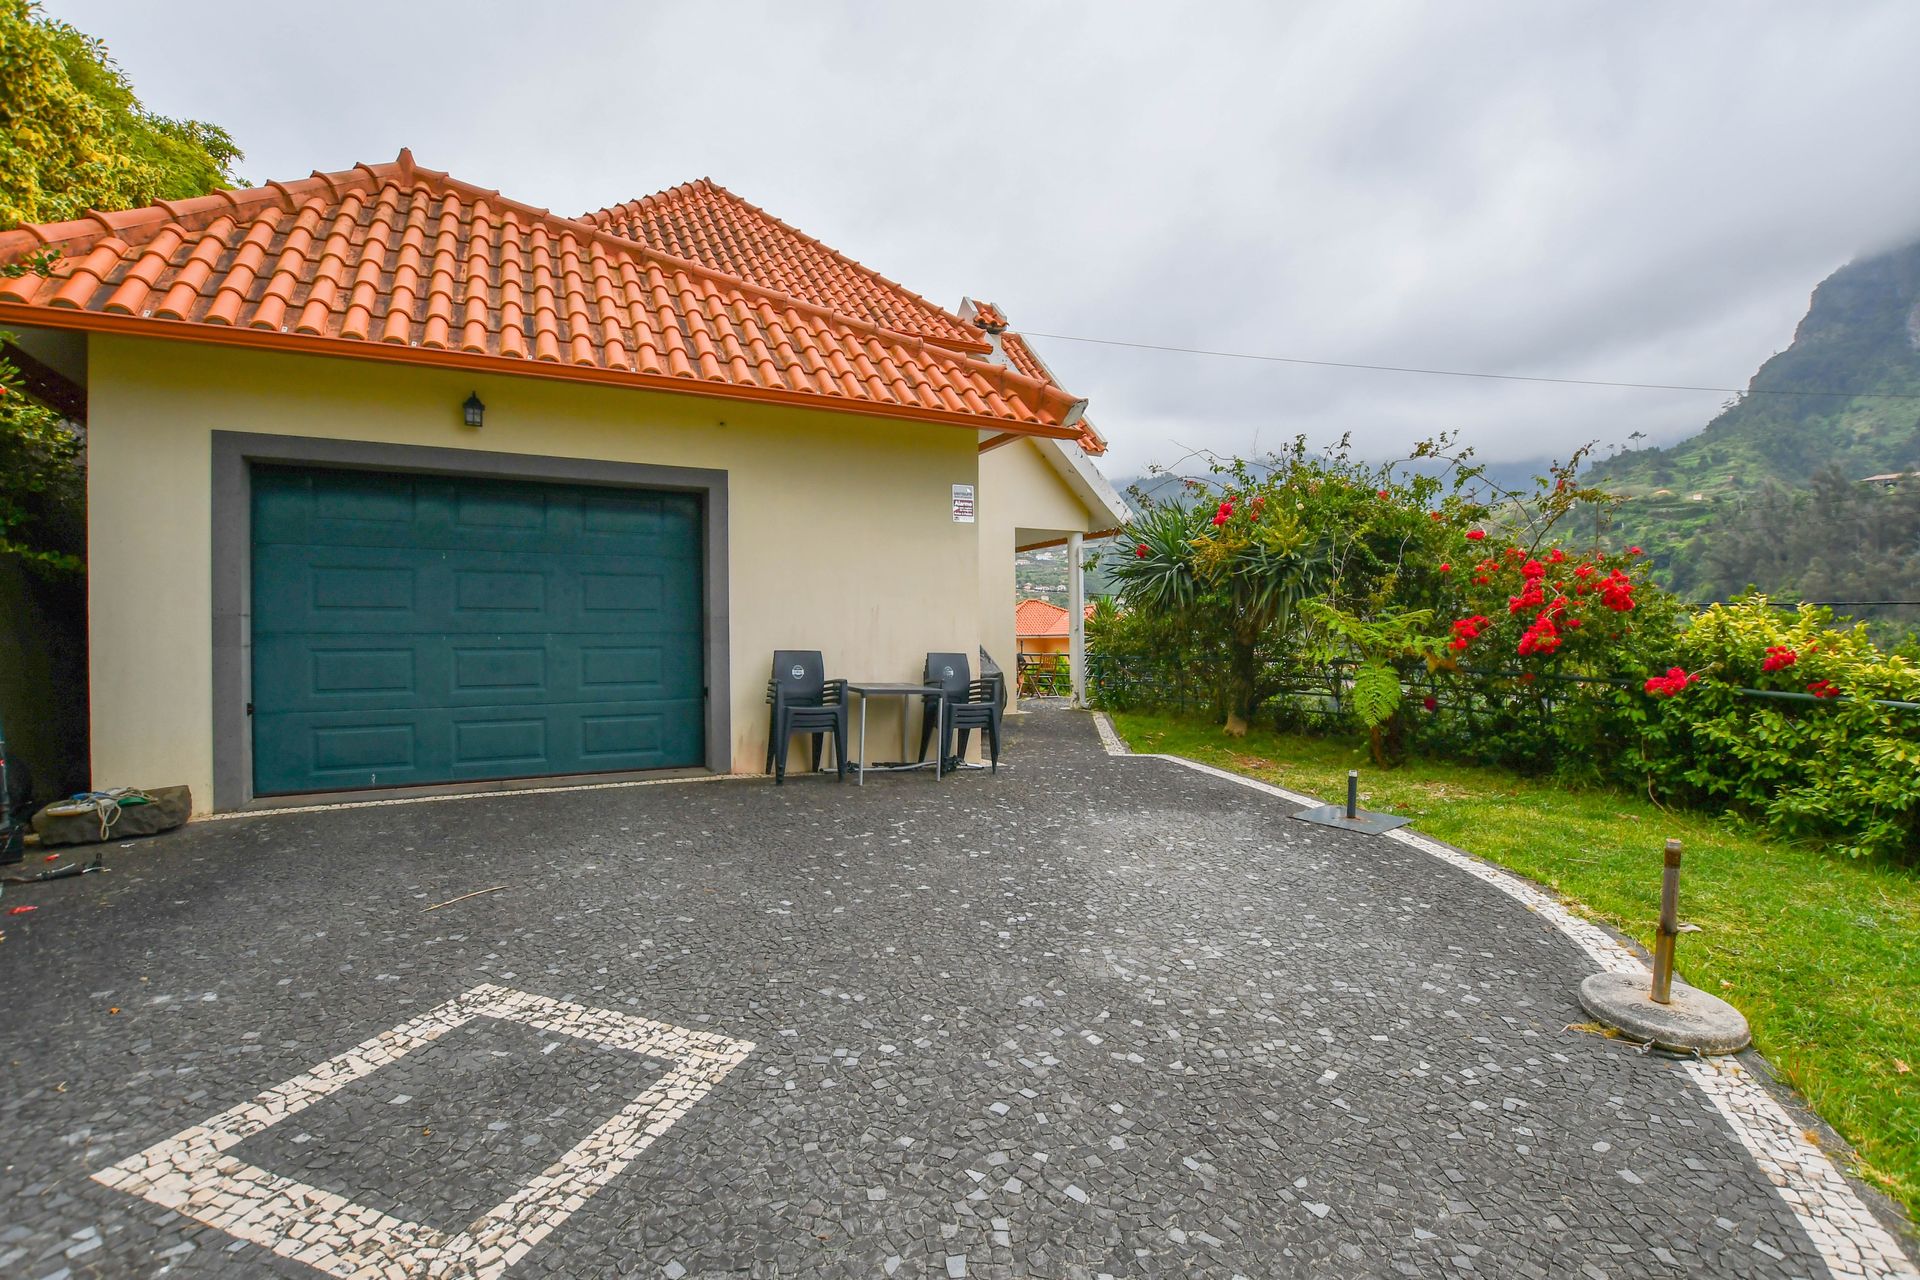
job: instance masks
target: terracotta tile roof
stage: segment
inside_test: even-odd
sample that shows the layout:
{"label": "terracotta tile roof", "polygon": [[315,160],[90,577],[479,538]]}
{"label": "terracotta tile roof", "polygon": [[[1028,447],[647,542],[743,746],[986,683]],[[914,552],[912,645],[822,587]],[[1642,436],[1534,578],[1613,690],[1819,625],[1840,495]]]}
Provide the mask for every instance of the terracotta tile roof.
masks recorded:
{"label": "terracotta tile roof", "polygon": [[[1016,608],[1015,621],[1016,637],[1063,637],[1069,635],[1068,622],[1070,614],[1068,609],[1044,600],[1028,599],[1019,602]],[[1083,607],[1083,617],[1091,620],[1096,606],[1090,602]]]}
{"label": "terracotta tile roof", "polygon": [[[993,303],[968,297],[962,300],[959,315],[990,335],[997,348],[997,359],[1025,376],[1057,386],[1056,380],[1028,343],[1018,334],[1010,331],[1006,313]],[[1090,421],[1081,418],[1077,440],[1083,452],[1090,456],[1101,456],[1107,451],[1107,442]]]}
{"label": "terracotta tile roof", "polygon": [[1069,634],[1068,623],[1069,611],[1065,608],[1047,601],[1036,599],[1027,599],[1019,602],[1016,608],[1015,621],[1016,636],[1029,637],[1065,636]]}
{"label": "terracotta tile roof", "polygon": [[1051,376],[1018,333],[1004,333],[1002,337],[1002,349],[1012,367],[1030,377],[1051,381]]}
{"label": "terracotta tile roof", "polygon": [[[1001,334],[1002,350],[1010,366],[1024,375],[1056,385],[1052,376],[1020,335],[1011,331]],[[1107,451],[1107,443],[1091,422],[1083,417],[1079,423],[1080,432],[1078,441],[1083,451],[1090,456],[1101,456]]]}
{"label": "terracotta tile roof", "polygon": [[864,319],[878,326],[970,352],[985,352],[990,348],[979,332],[961,319],[793,227],[706,178],[583,215],[582,220],[613,233],[844,315]]}
{"label": "terracotta tile roof", "polygon": [[1079,403],[1056,385],[771,289],[418,167],[404,150],[396,161],[280,183],[0,233],[0,262],[12,262],[51,246],[62,253],[51,278],[0,279],[0,323],[109,331],[590,381],[795,404],[1068,438]]}
{"label": "terracotta tile roof", "polygon": [[990,333],[999,333],[1008,326],[1004,314],[993,304],[981,301],[972,301],[973,323],[978,327]]}

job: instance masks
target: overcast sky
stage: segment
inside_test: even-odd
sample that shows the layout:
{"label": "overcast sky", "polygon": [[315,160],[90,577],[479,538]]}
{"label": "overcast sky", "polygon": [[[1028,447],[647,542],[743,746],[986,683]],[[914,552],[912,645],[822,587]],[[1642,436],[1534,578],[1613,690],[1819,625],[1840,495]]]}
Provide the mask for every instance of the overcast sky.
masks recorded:
{"label": "overcast sky", "polygon": [[[967,294],[998,302],[1020,330],[1279,355],[1572,377],[1739,386],[1789,338],[1815,282],[1852,257],[1920,235],[1920,174],[1911,139],[1920,111],[1920,3],[1473,3],[888,5],[532,2],[52,0],[45,9],[104,39],[151,109],[225,125],[248,153],[241,172],[255,182],[390,158],[406,144],[421,163],[570,215],[705,175],[944,306]],[[1195,447],[1245,451],[1304,430],[1318,440],[1350,430],[1363,453],[1385,459],[1435,430],[1458,429],[1489,461],[1528,459],[1640,430],[1662,443],[1697,430],[1724,396],[1532,386],[1252,363],[1035,339],[1042,354],[1110,438],[1116,479]]]}

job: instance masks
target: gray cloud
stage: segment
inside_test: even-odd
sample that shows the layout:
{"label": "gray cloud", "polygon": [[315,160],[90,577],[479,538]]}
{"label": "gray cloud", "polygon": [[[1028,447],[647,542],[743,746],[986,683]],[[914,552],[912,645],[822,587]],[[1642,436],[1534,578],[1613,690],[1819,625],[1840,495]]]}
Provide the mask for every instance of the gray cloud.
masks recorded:
{"label": "gray cloud", "polygon": [[[1735,387],[1788,339],[1814,283],[1845,260],[1920,233],[1920,172],[1903,140],[1920,111],[1920,8],[1909,3],[1493,4],[811,6],[336,2],[323,8],[198,0],[89,0],[46,8],[107,41],[151,107],[230,126],[257,181],[389,157],[408,144],[423,163],[569,214],[706,175],[940,303],[986,296],[1028,330],[1344,360]],[[1323,439],[1351,429],[1363,450],[1386,457],[1438,429],[1459,429],[1490,460],[1529,459],[1638,430],[1665,442],[1704,424],[1720,396],[1502,384],[1253,364],[1035,340],[1112,439],[1116,475],[1174,456],[1176,443],[1233,451],[1302,431]]]}

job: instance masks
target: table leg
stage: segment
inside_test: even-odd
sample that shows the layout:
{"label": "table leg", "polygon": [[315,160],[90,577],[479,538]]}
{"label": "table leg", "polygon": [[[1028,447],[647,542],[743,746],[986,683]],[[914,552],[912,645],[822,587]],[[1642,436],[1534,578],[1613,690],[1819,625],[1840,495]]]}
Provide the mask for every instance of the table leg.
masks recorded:
{"label": "table leg", "polygon": [[901,710],[901,749],[900,762],[903,766],[908,763],[909,745],[909,736],[908,723],[910,716],[911,696],[902,696],[900,700]]}
{"label": "table leg", "polygon": [[943,696],[936,700],[936,731],[935,738],[936,760],[936,782],[941,779],[944,760],[944,748],[946,744],[944,711],[947,699]]}
{"label": "table leg", "polygon": [[867,744],[866,740],[867,722],[867,707],[868,699],[863,693],[861,700],[860,733],[858,751],[858,768],[856,772],[856,785],[864,786],[864,775],[867,759]]}

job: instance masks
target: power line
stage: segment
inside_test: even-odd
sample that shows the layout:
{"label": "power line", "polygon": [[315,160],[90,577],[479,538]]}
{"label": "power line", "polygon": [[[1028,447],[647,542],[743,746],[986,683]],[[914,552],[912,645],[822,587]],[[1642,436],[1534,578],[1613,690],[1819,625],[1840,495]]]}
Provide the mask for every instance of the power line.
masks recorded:
{"label": "power line", "polygon": [[1522,375],[1351,362],[1225,351],[1046,333],[1022,330],[1020,336],[1136,349],[1285,364],[1407,374],[1564,385],[1727,394],[1920,400],[1920,393],[1735,388],[1684,384],[1657,384],[1638,382]]}

